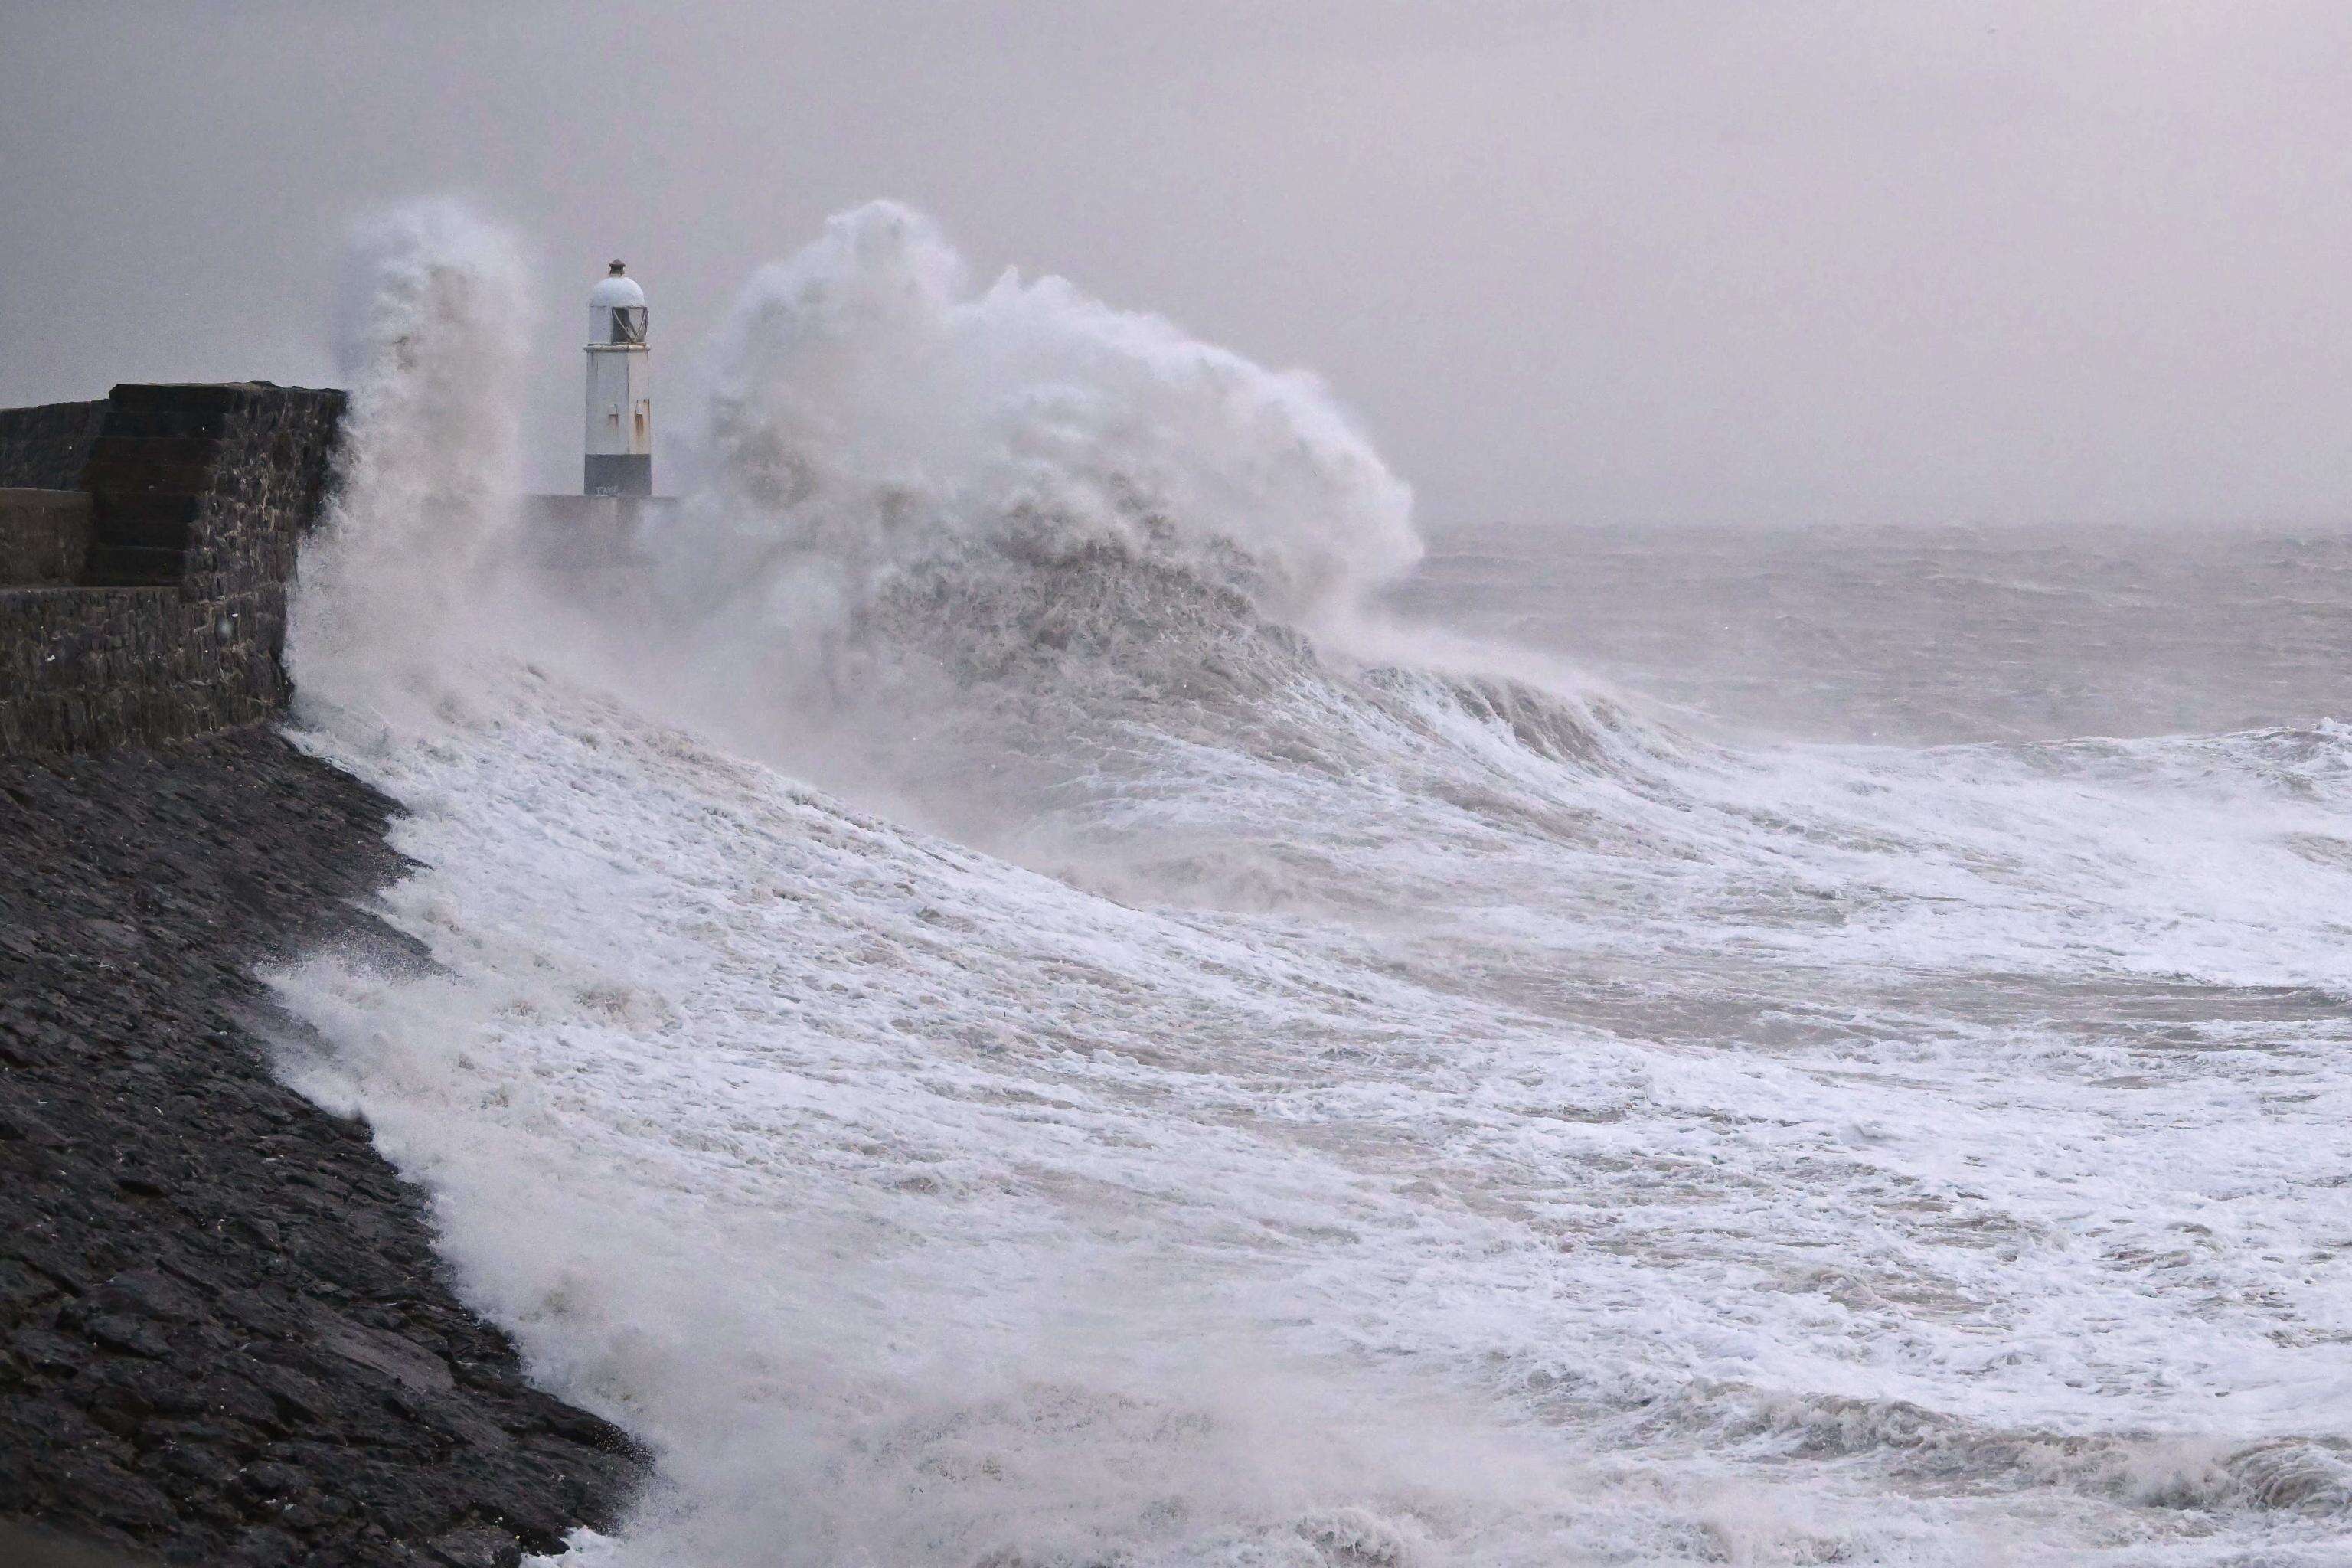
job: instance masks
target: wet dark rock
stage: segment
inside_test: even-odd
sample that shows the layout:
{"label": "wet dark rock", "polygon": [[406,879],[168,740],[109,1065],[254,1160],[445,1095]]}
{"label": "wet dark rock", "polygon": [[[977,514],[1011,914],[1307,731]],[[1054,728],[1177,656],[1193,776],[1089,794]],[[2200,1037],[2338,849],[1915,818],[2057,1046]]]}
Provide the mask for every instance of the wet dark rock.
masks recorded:
{"label": "wet dark rock", "polygon": [[365,1125],[311,1107],[270,1076],[258,1033],[270,1009],[253,966],[319,941],[365,944],[392,963],[423,958],[361,906],[400,866],[381,837],[391,803],[265,731],[249,729],[177,747],[39,763],[0,759],[0,1550],[13,1542],[6,1521],[37,1524],[59,1552],[95,1548],[92,1560],[329,1568],[513,1563],[583,1524],[607,1527],[646,1471],[643,1458],[611,1425],[527,1385],[511,1342],[460,1306],[436,1256],[426,1207],[374,1152]]}

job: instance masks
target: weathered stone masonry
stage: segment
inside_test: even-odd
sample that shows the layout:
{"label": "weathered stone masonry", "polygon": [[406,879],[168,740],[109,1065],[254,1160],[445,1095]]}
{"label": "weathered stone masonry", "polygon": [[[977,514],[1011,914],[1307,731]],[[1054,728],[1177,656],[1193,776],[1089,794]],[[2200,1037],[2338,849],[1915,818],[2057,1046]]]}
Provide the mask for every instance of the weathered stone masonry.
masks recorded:
{"label": "weathered stone masonry", "polygon": [[0,1568],[87,1545],[108,1568],[151,1563],[223,1568],[510,1568],[583,1524],[610,1530],[648,1468],[625,1434],[530,1385],[511,1340],[466,1309],[436,1257],[427,1202],[373,1148],[368,1127],[304,1100],[269,1066],[295,1033],[255,971],[329,942],[400,966],[428,956],[368,911],[370,895],[404,867],[384,838],[395,804],[259,723],[283,704],[287,585],[301,538],[325,510],[343,395],[241,384],[119,386],[106,402],[0,412]]}
{"label": "weathered stone masonry", "polygon": [[242,384],[119,385],[105,402],[0,411],[0,753],[89,752],[122,743],[176,740],[263,719],[282,707],[289,690],[282,665],[289,582],[299,540],[321,514],[346,399],[341,392]]}
{"label": "weathered stone masonry", "polygon": [[80,476],[110,405],[108,399],[0,410],[0,486],[51,489],[74,489],[79,488]]}

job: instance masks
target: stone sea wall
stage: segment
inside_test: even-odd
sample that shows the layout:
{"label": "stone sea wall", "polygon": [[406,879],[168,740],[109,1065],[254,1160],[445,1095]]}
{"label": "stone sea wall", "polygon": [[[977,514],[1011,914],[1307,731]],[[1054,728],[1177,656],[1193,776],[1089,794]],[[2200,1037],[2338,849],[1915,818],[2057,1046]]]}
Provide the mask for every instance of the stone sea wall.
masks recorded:
{"label": "stone sea wall", "polygon": [[283,707],[289,689],[282,666],[288,586],[299,541],[323,512],[345,401],[341,392],[244,384],[119,385],[105,402],[0,411],[0,478],[16,487],[0,513],[0,753],[66,753],[185,738],[263,719]]}
{"label": "stone sea wall", "polygon": [[298,749],[266,722],[289,695],[281,658],[296,551],[328,507],[344,395],[254,384],[117,386],[104,402],[0,411],[0,1567],[514,1568],[525,1552],[554,1553],[577,1526],[613,1527],[650,1467],[624,1433],[532,1386],[511,1340],[467,1309],[439,1258],[428,1202],[375,1151],[368,1126],[306,1100],[271,1071],[273,1058],[307,1047],[256,973],[329,942],[393,966],[429,961],[366,909],[404,864],[384,839],[394,803]]}
{"label": "stone sea wall", "polygon": [[64,587],[79,584],[87,564],[91,532],[89,494],[79,489],[0,488],[0,583],[16,586]]}
{"label": "stone sea wall", "polygon": [[107,400],[67,403],[0,410],[0,487],[52,489],[79,489],[80,475],[109,408]]}

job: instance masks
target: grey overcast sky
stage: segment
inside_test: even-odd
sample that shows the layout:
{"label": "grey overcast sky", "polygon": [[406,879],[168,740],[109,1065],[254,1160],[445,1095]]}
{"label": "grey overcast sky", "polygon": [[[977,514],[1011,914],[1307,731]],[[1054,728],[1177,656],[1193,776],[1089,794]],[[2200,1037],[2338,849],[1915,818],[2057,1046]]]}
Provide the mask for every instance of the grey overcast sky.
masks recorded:
{"label": "grey overcast sky", "polygon": [[1438,528],[1490,521],[2352,521],[2352,13],[2344,0],[1736,0],[1519,4],[1208,0],[637,4],[0,0],[0,208],[8,214],[0,307],[0,404],[89,397],[127,378],[331,379],[325,326],[340,237],[355,214],[393,197],[457,193],[520,229],[544,267],[543,384],[530,420],[539,483],[574,482],[582,297],[609,256],[626,256],[654,302],[658,408],[678,409],[693,353],[751,267],[804,243],[829,212],[885,195],[932,212],[986,277],[1005,266],[1052,273],[1276,365],[1314,368],[1360,416]]}

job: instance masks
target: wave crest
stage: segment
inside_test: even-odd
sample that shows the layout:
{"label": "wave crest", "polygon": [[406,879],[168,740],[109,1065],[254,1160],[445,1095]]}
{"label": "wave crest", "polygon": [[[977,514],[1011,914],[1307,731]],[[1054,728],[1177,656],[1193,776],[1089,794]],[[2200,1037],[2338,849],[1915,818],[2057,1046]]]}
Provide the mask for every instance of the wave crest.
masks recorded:
{"label": "wave crest", "polygon": [[816,243],[751,278],[709,356],[710,395],[694,499],[671,538],[669,584],[690,599],[792,609],[802,623],[819,601],[846,616],[871,604],[898,574],[975,549],[1032,564],[1061,563],[1104,546],[1181,567],[1244,594],[1268,617],[1302,626],[1349,614],[1365,592],[1407,570],[1420,556],[1409,492],[1313,375],[1276,372],[1190,337],[1163,318],[1110,308],[1054,276],[1028,281],[1011,270],[982,290],[931,221],[895,203],[877,202],[835,217]]}

